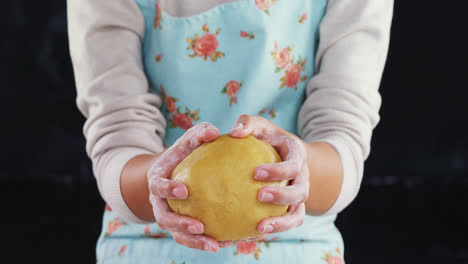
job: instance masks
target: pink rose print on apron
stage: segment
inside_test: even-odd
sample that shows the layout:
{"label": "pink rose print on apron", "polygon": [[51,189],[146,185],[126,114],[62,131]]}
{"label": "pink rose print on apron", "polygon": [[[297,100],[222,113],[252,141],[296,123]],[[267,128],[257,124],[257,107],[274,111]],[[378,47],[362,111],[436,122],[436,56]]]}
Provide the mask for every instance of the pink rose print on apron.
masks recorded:
{"label": "pink rose print on apron", "polygon": [[222,52],[217,50],[219,45],[217,37],[220,33],[220,29],[217,29],[215,33],[210,33],[210,30],[205,23],[202,27],[203,32],[205,32],[200,38],[198,34],[193,35],[193,37],[187,39],[188,45],[187,50],[191,50],[194,52],[188,56],[192,58],[199,57],[204,58],[205,62],[208,58],[214,62],[226,55]]}
{"label": "pink rose print on apron", "polygon": [[161,30],[162,28],[161,24],[162,20],[162,10],[159,5],[159,2],[156,2],[155,12],[154,25],[154,29],[158,29]]}
{"label": "pink rose print on apron", "polygon": [[170,128],[174,128],[178,127],[182,129],[187,130],[194,126],[193,121],[199,121],[200,117],[199,116],[199,110],[191,111],[186,107],[184,112],[181,112],[180,108],[176,106],[176,102],[179,102],[177,98],[167,95],[163,86],[161,84],[160,88],[164,101],[166,109],[168,113],[168,121],[170,124]]}
{"label": "pink rose print on apron", "polygon": [[251,40],[255,38],[255,36],[252,32],[242,31],[241,30],[240,36],[243,38],[248,38],[246,39]]}
{"label": "pink rose print on apron", "polygon": [[275,236],[270,239],[266,239],[257,241],[238,241],[235,243],[236,247],[236,252],[235,250],[234,255],[242,254],[247,255],[253,254],[253,257],[258,260],[260,258],[260,254],[262,251],[260,245],[264,244],[266,248],[269,248],[271,240],[272,241],[278,240],[278,237]]}
{"label": "pink rose print on apron", "polygon": [[278,73],[284,70],[284,76],[280,79],[281,83],[280,88],[289,87],[287,88],[292,88],[297,92],[299,80],[303,82],[307,80],[307,76],[302,74],[303,71],[305,71],[305,65],[307,60],[300,57],[297,58],[297,61],[293,56],[291,59],[291,53],[293,50],[293,48],[289,46],[279,49],[277,42],[275,42],[274,47],[274,51],[270,52],[276,66],[275,73]]}
{"label": "pink rose print on apron", "polygon": [[[273,107],[269,110],[268,111],[268,116],[273,119],[276,117],[276,113],[274,107]],[[267,108],[263,108],[263,109],[259,111],[258,115],[262,116],[263,115],[267,113]]]}
{"label": "pink rose print on apron", "polygon": [[146,225],[144,229],[144,233],[140,236],[145,237],[151,238],[153,239],[168,238],[168,234],[167,233],[163,231],[159,231],[155,233],[152,233],[150,230],[150,226],[148,225]]}
{"label": "pink rose print on apron", "polygon": [[239,83],[238,81],[232,80],[225,85],[221,92],[222,93],[227,95],[229,99],[229,106],[231,107],[232,103],[237,104],[238,100],[237,99],[237,94],[241,88],[243,84],[242,82]]}
{"label": "pink rose print on apron", "polygon": [[303,13],[300,17],[298,21],[300,24],[304,24],[308,17],[308,14],[307,13]]}
{"label": "pink rose print on apron", "polygon": [[238,255],[240,253],[245,255],[249,255],[253,253],[253,255],[255,259],[259,259],[261,251],[261,248],[258,246],[256,241],[238,241],[236,244],[237,249],[234,253],[234,255]]}
{"label": "pink rose print on apron", "polygon": [[336,248],[336,253],[337,251],[338,255],[333,255],[333,252],[324,252],[324,257],[322,257],[322,261],[323,260],[327,262],[327,264],[342,264],[344,263],[343,259],[341,255],[341,252],[339,248]]}
{"label": "pink rose print on apron", "polygon": [[107,231],[104,236],[106,237],[110,236],[118,230],[122,225],[126,225],[126,223],[120,220],[119,217],[117,217],[113,220],[109,221],[107,229]]}
{"label": "pink rose print on apron", "polygon": [[269,10],[272,5],[278,1],[279,0],[255,0],[255,3],[259,9],[265,12],[265,14],[270,15],[270,11]]}
{"label": "pink rose print on apron", "polygon": [[122,257],[127,248],[127,246],[126,245],[122,245],[118,253],[118,256],[121,257]]}
{"label": "pink rose print on apron", "polygon": [[155,59],[157,63],[161,62],[162,58],[162,54],[160,53],[156,55],[155,58]]}

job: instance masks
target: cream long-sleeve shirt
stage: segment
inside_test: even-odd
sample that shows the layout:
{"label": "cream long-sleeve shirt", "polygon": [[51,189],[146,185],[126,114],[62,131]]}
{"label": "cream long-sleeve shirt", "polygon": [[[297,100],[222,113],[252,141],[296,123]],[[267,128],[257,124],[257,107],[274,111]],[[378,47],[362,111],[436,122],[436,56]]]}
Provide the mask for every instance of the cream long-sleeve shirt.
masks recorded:
{"label": "cream long-sleeve shirt", "polygon": [[[68,0],[68,25],[71,56],[74,68],[77,91],[77,103],[80,110],[87,118],[83,131],[87,140],[86,149],[92,163],[99,190],[103,198],[118,215],[130,222],[143,223],[127,206],[121,193],[120,178],[123,167],[132,158],[138,155],[162,152],[166,122],[160,110],[162,101],[159,96],[151,92],[143,68],[141,47],[145,32],[144,18],[134,0]],[[306,99],[299,112],[298,131],[304,142],[328,142],[340,155],[343,171],[343,181],[339,195],[335,203],[325,214],[336,214],[345,208],[357,196],[363,175],[364,162],[369,155],[372,131],[378,123],[381,98],[378,90],[387,55],[394,0],[328,0],[326,13],[320,26],[319,43],[316,59],[317,74],[309,81],[306,91]],[[170,15],[187,16],[202,12],[216,5],[236,0],[161,0],[160,4]]]}

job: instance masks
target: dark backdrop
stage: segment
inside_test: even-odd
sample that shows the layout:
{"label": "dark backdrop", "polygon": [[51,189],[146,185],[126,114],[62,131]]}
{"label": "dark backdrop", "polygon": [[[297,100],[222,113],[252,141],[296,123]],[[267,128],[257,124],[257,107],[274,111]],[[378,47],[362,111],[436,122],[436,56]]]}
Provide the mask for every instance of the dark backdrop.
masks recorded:
{"label": "dark backdrop", "polygon": [[[374,132],[371,155],[366,162],[364,181],[359,196],[339,217],[337,223],[345,238],[347,263],[468,263],[468,207],[468,140],[467,33],[468,2],[456,0],[438,1],[396,0],[390,52],[380,91],[383,98],[380,123]],[[0,178],[2,199],[1,231],[7,250],[3,247],[1,258],[14,258],[16,263],[45,260],[49,263],[90,263],[94,261],[94,247],[99,231],[103,202],[99,195],[85,151],[85,141],[82,135],[83,118],[76,108],[74,80],[68,50],[66,19],[66,1],[60,0],[28,1],[24,0],[3,0],[0,17],[3,23],[0,45],[1,63],[0,78],[2,89],[0,108],[2,117]]]}

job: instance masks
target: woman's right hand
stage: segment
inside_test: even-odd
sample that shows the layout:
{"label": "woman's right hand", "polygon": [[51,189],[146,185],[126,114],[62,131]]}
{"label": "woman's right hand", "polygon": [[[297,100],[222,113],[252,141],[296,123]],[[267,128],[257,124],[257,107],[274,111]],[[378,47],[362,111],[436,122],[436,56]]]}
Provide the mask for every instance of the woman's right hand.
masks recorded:
{"label": "woman's right hand", "polygon": [[180,215],[172,211],[169,207],[166,199],[186,199],[188,196],[188,188],[182,183],[174,181],[168,179],[175,168],[183,159],[199,146],[204,143],[212,141],[218,138],[220,133],[216,127],[209,123],[203,122],[191,128],[170,147],[163,152],[157,159],[148,171],[147,176],[150,193],[150,201],[152,206],[155,219],[160,227],[170,232],[176,242],[188,247],[213,252],[217,252],[220,247],[227,247],[232,245],[232,241],[219,242],[210,237],[203,235],[204,229],[204,224],[193,218]]}

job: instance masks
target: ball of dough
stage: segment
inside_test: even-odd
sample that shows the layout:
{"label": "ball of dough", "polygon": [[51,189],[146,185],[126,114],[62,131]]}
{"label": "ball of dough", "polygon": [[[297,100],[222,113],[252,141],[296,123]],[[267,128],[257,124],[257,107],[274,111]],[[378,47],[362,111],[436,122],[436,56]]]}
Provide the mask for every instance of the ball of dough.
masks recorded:
{"label": "ball of dough", "polygon": [[187,186],[189,194],[186,200],[174,200],[168,199],[168,204],[174,212],[200,220],[204,225],[204,234],[221,241],[228,240],[238,240],[260,235],[257,229],[257,225],[262,219],[286,214],[288,206],[260,202],[257,198],[257,194],[261,187],[268,185],[285,186],[289,181],[274,182],[258,181],[253,178],[253,174],[256,167],[263,164],[281,162],[281,158],[271,145],[252,136],[240,139],[233,138],[228,135],[222,135],[215,141],[201,145],[183,160],[172,172],[171,179],[183,183]]}

